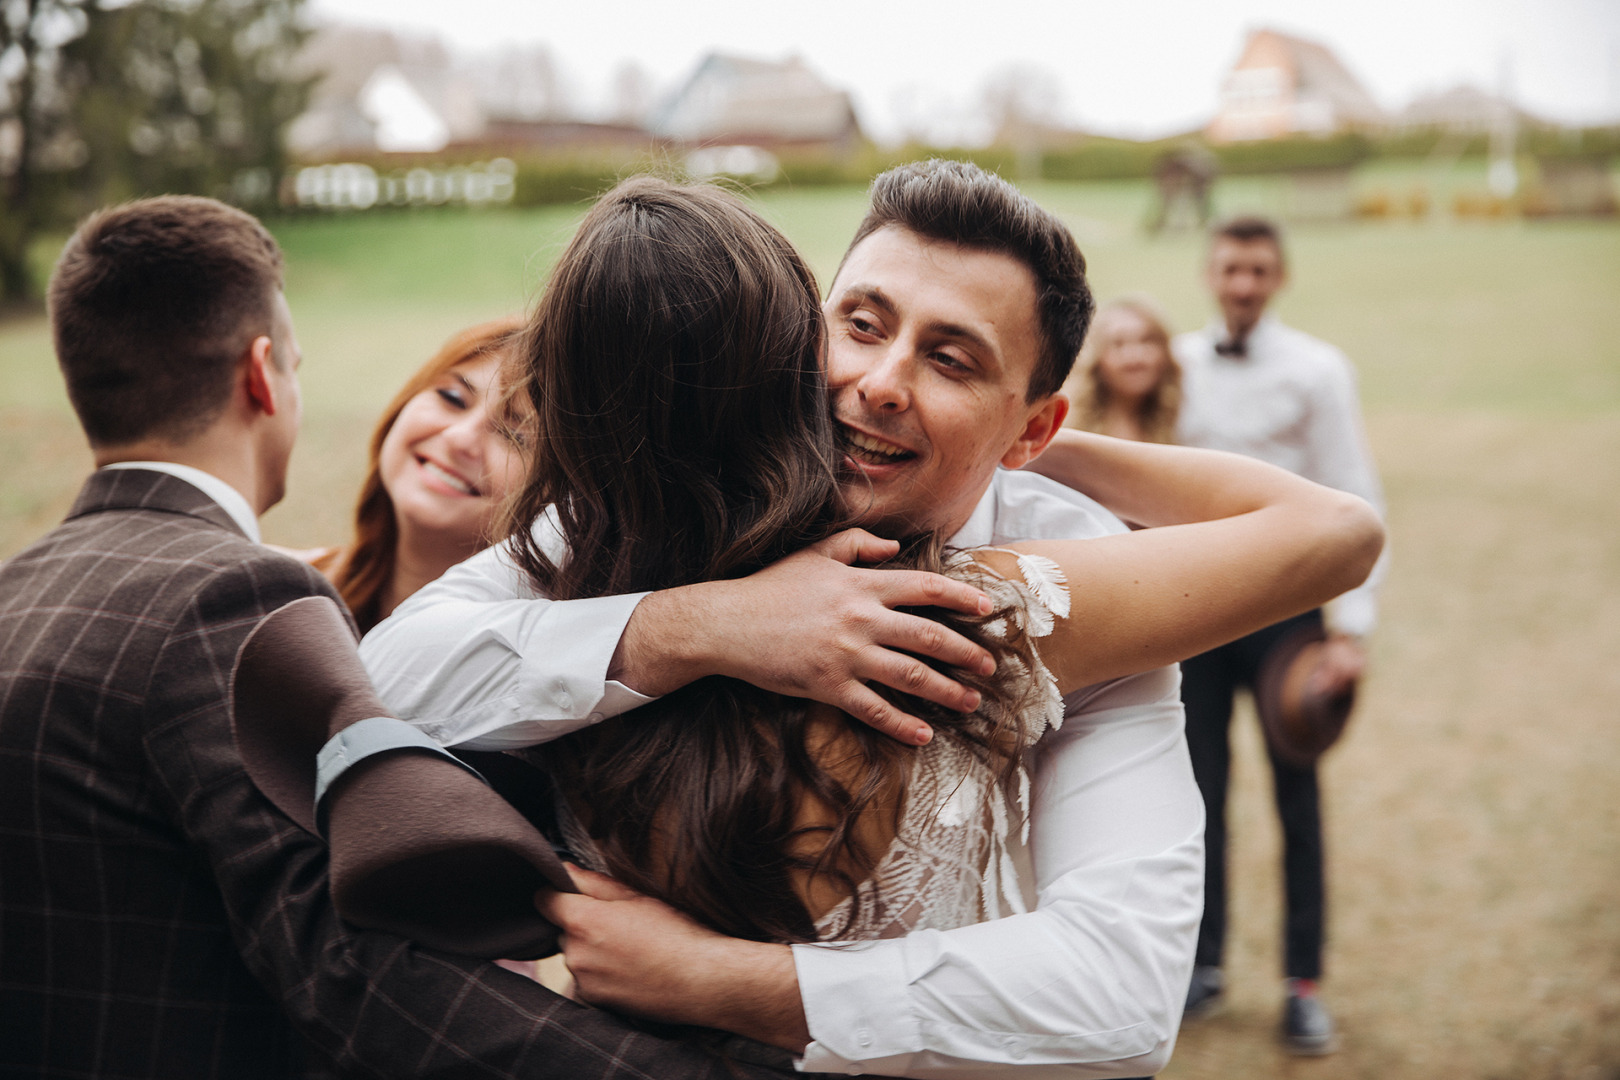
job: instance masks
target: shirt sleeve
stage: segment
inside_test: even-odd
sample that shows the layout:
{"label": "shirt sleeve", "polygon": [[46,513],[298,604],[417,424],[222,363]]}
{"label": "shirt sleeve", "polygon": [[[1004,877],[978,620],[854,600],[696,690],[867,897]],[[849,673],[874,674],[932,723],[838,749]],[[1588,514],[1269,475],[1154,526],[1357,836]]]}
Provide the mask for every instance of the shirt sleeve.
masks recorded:
{"label": "shirt sleeve", "polygon": [[[1353,368],[1344,356],[1333,350],[1312,393],[1312,421],[1309,427],[1308,466],[1304,475],[1315,481],[1362,497],[1383,516],[1383,492],[1370,455],[1361,418]],[[1387,545],[1365,583],[1327,604],[1323,614],[1330,630],[1363,637],[1374,629],[1377,619],[1376,591],[1387,569],[1388,553]]]}
{"label": "shirt sleeve", "polygon": [[401,718],[415,724],[443,745],[480,750],[501,750],[542,743],[653,700],[607,677],[614,651],[635,608],[647,593],[556,602],[538,595],[501,546],[476,555],[417,592],[363,639],[360,654],[383,701]]}
{"label": "shirt sleeve", "polygon": [[1186,755],[1178,670],[1172,666],[1071,694],[1066,722],[1037,747],[1031,837],[1038,905],[1026,914],[948,931],[919,931],[904,938],[854,944],[793,946],[797,974],[812,1040],[804,1055],[803,1070],[932,1077],[1100,1078],[1157,1073],[1169,1059],[1183,1008],[1202,905],[1204,808]]}

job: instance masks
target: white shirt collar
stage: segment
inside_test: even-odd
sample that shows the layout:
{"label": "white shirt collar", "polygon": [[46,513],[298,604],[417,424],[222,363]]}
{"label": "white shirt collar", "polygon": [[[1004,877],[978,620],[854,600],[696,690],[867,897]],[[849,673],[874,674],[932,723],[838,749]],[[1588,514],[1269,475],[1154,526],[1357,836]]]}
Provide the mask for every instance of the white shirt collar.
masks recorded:
{"label": "white shirt collar", "polygon": [[948,546],[963,549],[991,546],[994,542],[995,526],[997,515],[997,485],[1002,472],[998,467],[989,485],[966,522],[948,541]]}
{"label": "white shirt collar", "polygon": [[246,498],[231,485],[211,474],[191,466],[168,461],[127,461],[112,463],[101,468],[106,469],[141,469],[164,473],[189,483],[200,490],[224,510],[252,542],[262,543],[258,520]]}
{"label": "white shirt collar", "polygon": [[[1271,335],[1277,322],[1274,316],[1266,312],[1260,317],[1244,339],[1247,346],[1252,349],[1256,342]],[[1216,316],[1207,324],[1206,332],[1212,345],[1229,340],[1228,328],[1223,318]]]}

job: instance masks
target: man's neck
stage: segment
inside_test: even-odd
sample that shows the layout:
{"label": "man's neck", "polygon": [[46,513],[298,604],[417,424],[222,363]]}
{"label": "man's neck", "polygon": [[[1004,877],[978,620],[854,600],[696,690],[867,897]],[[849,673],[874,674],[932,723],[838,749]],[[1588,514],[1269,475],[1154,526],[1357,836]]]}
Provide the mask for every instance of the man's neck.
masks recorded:
{"label": "man's neck", "polygon": [[265,511],[252,448],[241,439],[224,439],[209,431],[183,443],[160,439],[147,439],[112,447],[93,448],[94,461],[97,468],[121,462],[143,461],[168,462],[198,469],[224,481],[244,497],[255,514],[261,514]]}
{"label": "man's neck", "polygon": [[1266,316],[1263,312],[1252,321],[1245,323],[1235,323],[1231,320],[1223,317],[1222,323],[1226,336],[1226,340],[1232,342],[1243,342],[1251,338]]}

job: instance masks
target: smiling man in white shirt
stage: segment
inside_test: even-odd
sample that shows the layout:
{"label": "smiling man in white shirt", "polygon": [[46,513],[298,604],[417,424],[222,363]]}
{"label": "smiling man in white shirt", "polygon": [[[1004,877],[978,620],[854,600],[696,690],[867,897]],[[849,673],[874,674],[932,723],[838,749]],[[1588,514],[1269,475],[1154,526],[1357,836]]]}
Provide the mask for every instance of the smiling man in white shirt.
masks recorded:
{"label": "smiling man in white shirt", "polygon": [[[800,1051],[804,1070],[900,1075],[1117,1077],[1158,1071],[1172,1049],[1188,978],[1201,889],[1202,808],[1184,748],[1177,674],[1173,666],[1099,684],[1069,695],[1065,724],[1037,747],[1031,818],[1036,904],[1032,912],[991,923],[845,947],[730,942],[685,923],[656,902],[563,897],[550,909],[568,931],[568,959],[586,999],[641,1016],[720,1027]],[[1002,181],[961,163],[930,162],[886,173],[828,297],[830,403],[844,437],[851,501],[874,527],[940,528],[959,546],[1112,534],[1126,528],[1097,502],[1038,476],[1017,472],[1053,440],[1068,406],[1058,391],[1082,340],[1092,306],[1081,255],[1064,226]],[[367,638],[361,651],[388,705],[447,744],[487,750],[543,741],[625,710],[706,674],[724,674],[834,704],[911,742],[926,741],[926,728],[886,705],[860,683],[926,678],[933,699],[971,709],[967,692],[896,650],[924,651],[959,665],[979,663],[977,654],[903,625],[896,588],[880,595],[883,572],[851,569],[819,555],[798,556],[750,578],[627,597],[553,603],[536,595],[502,549],[491,549],[421,591]]]}
{"label": "smiling man in white shirt", "polygon": [[[1264,313],[1288,278],[1280,232],[1269,220],[1250,217],[1233,219],[1214,232],[1206,278],[1221,314],[1205,328],[1178,336],[1173,348],[1183,369],[1183,405],[1177,441],[1258,458],[1325,485],[1350,492],[1381,508],[1381,493],[1363,433],[1353,370],[1341,351]],[[1313,679],[1324,698],[1351,691],[1366,665],[1363,641],[1376,620],[1377,568],[1365,584],[1325,606],[1183,662],[1188,743],[1208,814],[1206,900],[1187,1008],[1189,1018],[1213,1011],[1223,994],[1222,960],[1226,917],[1225,807],[1230,755],[1228,735],[1234,691],[1255,686],[1268,659],[1296,633],[1327,633]],[[1284,940],[1285,1005],[1280,1034],[1287,1049],[1300,1054],[1326,1054],[1337,1046],[1331,1017],[1316,995],[1325,935],[1325,879],[1319,791],[1315,767],[1292,763],[1271,750],[1275,801],[1283,829],[1286,913]]]}

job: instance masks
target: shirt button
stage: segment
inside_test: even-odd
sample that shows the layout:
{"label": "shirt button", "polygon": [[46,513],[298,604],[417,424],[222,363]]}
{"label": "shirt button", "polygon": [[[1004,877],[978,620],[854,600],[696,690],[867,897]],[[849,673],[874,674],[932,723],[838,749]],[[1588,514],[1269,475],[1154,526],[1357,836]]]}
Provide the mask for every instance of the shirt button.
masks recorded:
{"label": "shirt button", "polygon": [[858,1062],[851,1062],[847,1067],[847,1071],[848,1075],[854,1076],[862,1074],[862,1065]]}
{"label": "shirt button", "polygon": [[857,1043],[864,1048],[869,1047],[872,1043],[872,1034],[870,1030],[862,1028],[856,1032]]}
{"label": "shirt button", "polygon": [[590,724],[598,724],[606,718],[603,713],[599,711],[593,711],[588,715],[587,719]]}
{"label": "shirt button", "polygon": [[565,690],[558,690],[556,697],[556,702],[560,709],[566,712],[572,709],[573,704],[573,700],[570,694]]}

